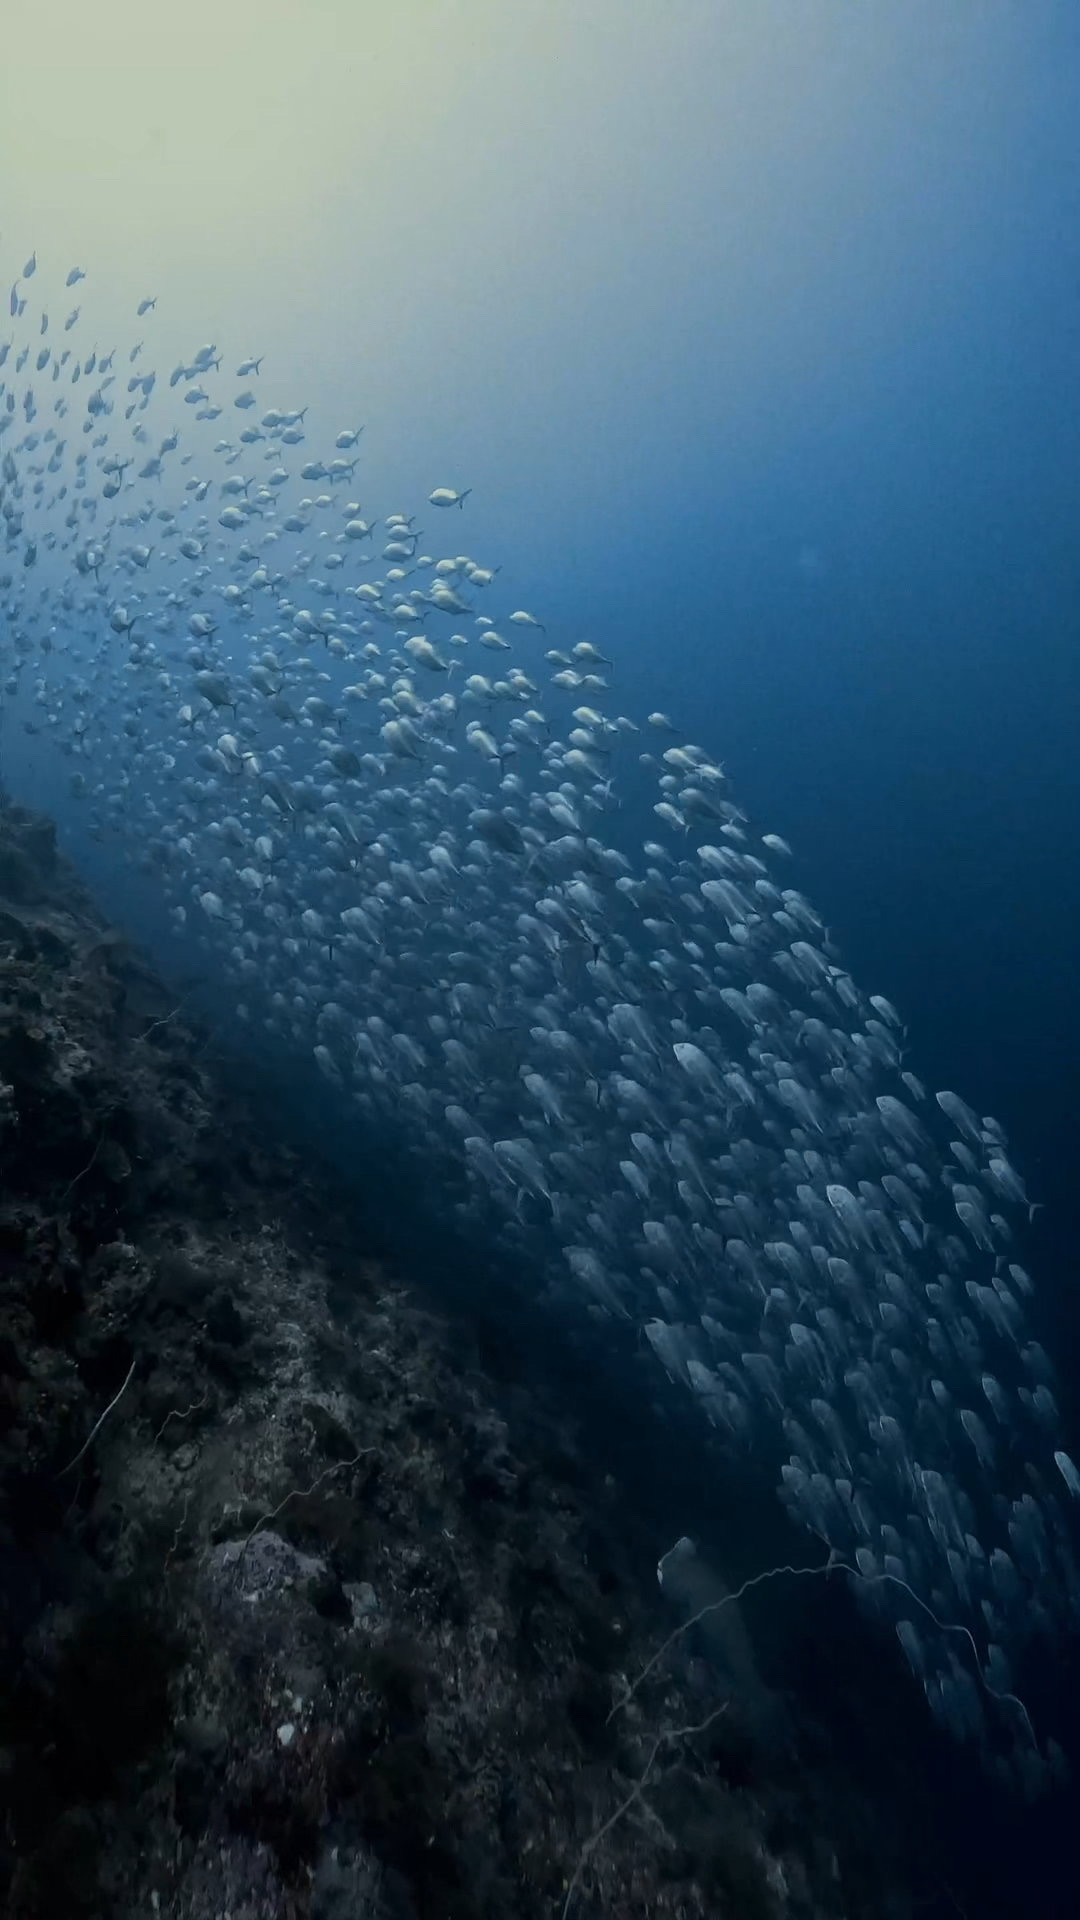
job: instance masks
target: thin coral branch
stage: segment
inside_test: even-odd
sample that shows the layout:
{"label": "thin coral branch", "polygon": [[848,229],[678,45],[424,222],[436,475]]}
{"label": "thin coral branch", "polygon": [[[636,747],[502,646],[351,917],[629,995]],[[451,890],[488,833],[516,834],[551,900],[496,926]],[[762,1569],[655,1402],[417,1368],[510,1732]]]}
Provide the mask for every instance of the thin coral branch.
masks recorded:
{"label": "thin coral branch", "polygon": [[831,1557],[825,1565],[812,1567],[781,1566],[765,1570],[745,1581],[739,1588],[708,1604],[674,1630],[661,1645],[620,1699],[613,1706],[607,1717],[607,1724],[628,1705],[648,1675],[660,1662],[670,1647],[681,1639],[693,1626],[706,1617],[739,1600],[751,1589],[769,1580],[785,1575],[800,1577],[827,1574],[835,1564]]}
{"label": "thin coral branch", "polygon": [[661,1747],[670,1741],[691,1736],[703,1732],[725,1712],[730,1703],[726,1701],[715,1709],[701,1723],[665,1730],[655,1739],[644,1769],[632,1791],[603,1824],[584,1844],[566,1893],[561,1913],[561,1920],[567,1920],[571,1903],[587,1861],[600,1843],[642,1794]]}
{"label": "thin coral branch", "polygon": [[787,1565],[768,1569],[750,1578],[734,1591],[705,1606],[671,1633],[608,1713],[607,1724],[628,1705],[649,1673],[656,1667],[670,1647],[678,1641],[698,1622],[728,1605],[736,1603],[752,1588],[778,1577],[825,1577],[834,1572],[842,1572],[867,1585],[890,1583],[903,1589],[913,1602],[942,1632],[960,1634],[970,1645],[979,1682],[989,1696],[1016,1709],[1021,1717],[1034,1747],[1038,1745],[1029,1715],[1022,1701],[1013,1693],[996,1689],[987,1679],[981,1665],[977,1645],[969,1628],[958,1622],[943,1621],[904,1579],[888,1572],[867,1574],[830,1551],[827,1561],[815,1567],[794,1567]]}
{"label": "thin coral branch", "polygon": [[63,1477],[75,1467],[87,1452],[108,1416],[118,1403],[126,1390],[135,1372],[136,1360],[134,1357],[128,1372],[118,1392],[99,1417],[82,1447],[73,1459],[56,1477]]}
{"label": "thin coral branch", "polygon": [[308,1488],[292,1488],[273,1510],[261,1516],[250,1530],[241,1547],[235,1565],[237,1579],[247,1549],[255,1535],[279,1514],[293,1497],[307,1497],[314,1493],[320,1484],[334,1472],[355,1466],[362,1457],[378,1450],[373,1446],[360,1450],[352,1459],[342,1462],[335,1462],[321,1472]]}
{"label": "thin coral branch", "polygon": [[170,1421],[174,1418],[181,1420],[186,1419],[194,1412],[201,1409],[207,1405],[209,1394],[208,1387],[199,1400],[183,1409],[171,1408],[150,1444],[156,1445]]}

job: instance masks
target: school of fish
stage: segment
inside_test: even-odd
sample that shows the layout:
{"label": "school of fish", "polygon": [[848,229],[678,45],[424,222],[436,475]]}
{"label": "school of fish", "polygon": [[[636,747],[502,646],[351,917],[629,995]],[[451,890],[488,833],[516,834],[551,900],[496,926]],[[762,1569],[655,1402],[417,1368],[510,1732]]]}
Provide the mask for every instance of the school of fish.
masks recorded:
{"label": "school of fish", "polygon": [[[305,408],[264,404],[261,358],[228,362],[212,343],[158,375],[142,350],[83,350],[80,306],[51,315],[33,255],[10,286],[10,337],[0,342],[0,660],[4,719],[58,754],[98,836],[132,836],[182,938],[204,943],[235,995],[237,1021],[302,1053],[365,1122],[404,1122],[461,1215],[542,1273],[553,1300],[634,1324],[734,1453],[775,1452],[781,1495],[792,1516],[860,1573],[854,1589],[895,1633],[938,1721],[1032,1791],[1064,1763],[1054,1741],[1033,1730],[1013,1675],[1031,1636],[1058,1636],[1080,1613],[1073,1521],[1080,1474],[1062,1447],[1050,1359],[1024,1326],[1031,1281],[1013,1245],[1029,1204],[1001,1127],[949,1090],[930,1095],[904,1063],[904,1026],[890,1002],[855,985],[814,908],[789,882],[790,848],[739,810],[717,758],[665,715],[620,713],[611,662],[585,638],[555,646],[537,614],[500,607],[497,569],[460,551],[470,489],[439,485],[426,494],[428,531],[355,498],[361,426],[344,427],[321,456],[308,447]],[[651,809],[642,842],[624,824]]]}

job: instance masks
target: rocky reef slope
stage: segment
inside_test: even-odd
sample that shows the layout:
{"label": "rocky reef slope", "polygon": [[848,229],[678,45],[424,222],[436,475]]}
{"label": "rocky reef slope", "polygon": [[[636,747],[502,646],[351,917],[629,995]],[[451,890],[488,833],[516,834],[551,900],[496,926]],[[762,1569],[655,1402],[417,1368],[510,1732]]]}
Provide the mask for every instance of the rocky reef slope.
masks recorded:
{"label": "rocky reef slope", "polygon": [[0,821],[0,1794],[4,1815],[0,1900],[11,1920],[143,1920],[155,1913],[191,1920],[539,1920],[908,1914],[878,1823],[816,1777],[796,1739],[761,1752],[740,1689],[682,1641],[626,1696],[673,1624],[643,1565],[628,1489],[590,1467],[570,1409],[491,1375],[464,1325],[363,1251],[362,1225],[330,1180],[273,1138],[267,1118],[228,1091],[201,1034],[143,957],[103,922],[41,817],[5,805]]}

